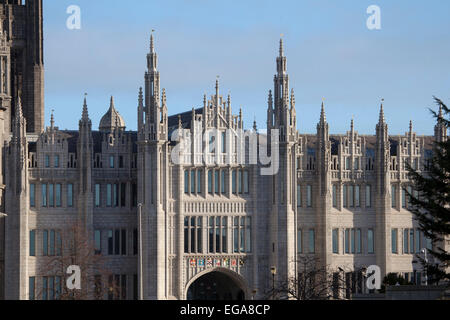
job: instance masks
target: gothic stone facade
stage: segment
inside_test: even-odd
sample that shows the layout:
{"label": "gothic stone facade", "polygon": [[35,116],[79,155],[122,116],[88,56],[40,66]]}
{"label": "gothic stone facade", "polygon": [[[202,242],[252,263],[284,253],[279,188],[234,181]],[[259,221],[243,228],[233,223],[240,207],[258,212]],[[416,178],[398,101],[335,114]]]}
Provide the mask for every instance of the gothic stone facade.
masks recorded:
{"label": "gothic stone facade", "polygon": [[[138,132],[128,131],[111,98],[109,109],[101,120],[98,132],[93,130],[85,97],[78,131],[60,131],[51,118],[50,127],[39,130],[41,102],[29,109],[27,100],[16,99],[11,129],[5,124],[10,104],[3,112],[3,123],[5,192],[2,209],[8,216],[1,219],[1,291],[6,299],[43,298],[44,280],[47,299],[57,284],[49,278],[62,275],[42,273],[42,267],[51,256],[58,254],[58,233],[69,225],[81,220],[95,239],[95,250],[105,257],[108,266],[123,289],[120,298],[137,299],[141,270],[144,299],[187,299],[189,287],[203,275],[216,271],[228,276],[243,292],[244,298],[263,298],[272,286],[271,268],[276,266],[275,282],[279,282],[299,274],[297,259],[302,256],[317,257],[320,264],[345,272],[348,286],[357,292],[361,281],[358,271],[364,266],[377,264],[383,273],[396,272],[418,279],[422,271],[419,264],[413,264],[415,254],[428,244],[409,210],[404,190],[410,187],[405,166],[407,162],[422,171],[431,155],[433,141],[447,139],[447,128],[437,123],[434,136],[418,136],[411,125],[404,136],[389,136],[382,105],[375,135],[359,135],[351,124],[348,133],[330,136],[323,103],[316,135],[300,134],[297,130],[294,92],[290,91],[286,59],[281,40],[273,91],[269,93],[267,112],[267,134],[257,134],[263,140],[272,141],[272,129],[278,129],[279,171],[274,175],[260,175],[261,165],[232,163],[208,165],[198,160],[187,165],[174,163],[170,156],[176,145],[170,139],[175,129],[187,129],[190,133],[213,128],[221,131],[243,129],[242,110],[237,116],[232,113],[231,98],[221,96],[218,82],[209,100],[204,96],[203,107],[169,117],[165,91],[160,89],[160,78],[152,35],[145,76],[145,88],[138,93]],[[218,147],[213,155],[224,156],[224,150],[233,150],[234,139],[217,138]],[[18,4],[2,4],[2,22],[9,11],[25,15],[26,7]],[[142,256],[139,253],[139,211],[141,215]],[[195,148],[193,153],[183,153],[193,160],[199,155]],[[37,134],[26,129],[31,121]],[[32,7],[40,1],[26,1]],[[30,110],[40,109],[37,115]],[[256,124],[251,131],[257,132]]]}

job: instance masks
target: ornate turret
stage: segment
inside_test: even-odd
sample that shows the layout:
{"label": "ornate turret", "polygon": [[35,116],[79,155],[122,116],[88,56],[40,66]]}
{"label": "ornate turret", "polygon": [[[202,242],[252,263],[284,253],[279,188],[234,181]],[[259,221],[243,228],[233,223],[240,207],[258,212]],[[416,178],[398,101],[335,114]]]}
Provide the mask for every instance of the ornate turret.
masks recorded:
{"label": "ornate turret", "polygon": [[125,127],[125,122],[123,118],[118,112],[115,108],[114,100],[113,96],[111,96],[110,101],[110,106],[108,110],[105,114],[101,119],[99,126],[99,130],[103,132],[113,132],[115,129],[124,130],[126,126]]}
{"label": "ornate turret", "polygon": [[447,140],[447,133],[448,129],[445,123],[445,121],[443,121],[443,114],[442,105],[440,105],[437,121],[437,124],[435,125],[434,132],[435,140],[438,142],[443,142]]}

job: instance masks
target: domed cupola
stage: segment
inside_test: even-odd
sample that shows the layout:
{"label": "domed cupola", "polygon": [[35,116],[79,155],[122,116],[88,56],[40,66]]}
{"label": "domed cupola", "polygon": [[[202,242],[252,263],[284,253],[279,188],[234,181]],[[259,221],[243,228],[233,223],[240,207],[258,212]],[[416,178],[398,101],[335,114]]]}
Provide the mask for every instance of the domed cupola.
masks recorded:
{"label": "domed cupola", "polygon": [[114,99],[111,95],[110,107],[108,111],[106,113],[102,118],[100,122],[99,129],[102,132],[111,132],[115,129],[120,129],[124,130],[126,126],[125,127],[125,122],[121,115],[119,114],[115,108],[114,103]]}

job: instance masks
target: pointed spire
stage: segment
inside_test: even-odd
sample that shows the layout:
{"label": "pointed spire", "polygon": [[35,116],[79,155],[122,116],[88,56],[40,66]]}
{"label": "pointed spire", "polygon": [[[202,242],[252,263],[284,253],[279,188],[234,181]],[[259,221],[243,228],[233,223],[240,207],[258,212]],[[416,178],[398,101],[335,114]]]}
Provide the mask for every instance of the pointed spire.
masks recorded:
{"label": "pointed spire", "polygon": [[54,109],[51,110],[51,115],[50,124],[52,131],[54,128],[54,122],[55,124],[54,117]]}
{"label": "pointed spire", "polygon": [[139,96],[138,100],[139,104],[139,107],[143,107],[143,90],[141,86],[139,89]]}
{"label": "pointed spire", "polygon": [[181,115],[178,115],[178,128],[181,129],[182,128],[182,124]]}
{"label": "pointed spire", "polygon": [[268,103],[271,108],[273,105],[273,101],[272,90],[269,90]]}
{"label": "pointed spire", "polygon": [[326,123],[326,116],[324,106],[324,99],[322,99],[321,111],[320,118],[320,123],[322,124]]}
{"label": "pointed spire", "polygon": [[166,103],[166,92],[164,87],[162,90],[162,102],[164,106]]}
{"label": "pointed spire", "polygon": [[154,47],[154,39],[153,34],[155,30],[152,30],[150,38],[150,52],[153,53],[155,52]]}
{"label": "pointed spire", "polygon": [[217,76],[216,79],[215,89],[216,91],[216,107],[219,107],[219,76]]}
{"label": "pointed spire", "polygon": [[283,34],[281,34],[280,41],[279,56],[282,57],[284,56],[284,51],[283,40],[282,36],[283,38]]}
{"label": "pointed spire", "polygon": [[442,104],[440,104],[439,108],[438,119],[443,119],[443,117]]}
{"label": "pointed spire", "polygon": [[379,119],[379,123],[385,123],[385,120],[383,107],[384,99],[382,99],[381,102],[380,112]]}
{"label": "pointed spire", "polygon": [[410,121],[409,126],[409,130],[411,134],[413,131],[413,124],[411,119]]}
{"label": "pointed spire", "polygon": [[290,100],[291,104],[291,108],[292,110],[295,106],[295,99],[294,90],[292,87],[291,92],[291,102]]}
{"label": "pointed spire", "polygon": [[254,117],[253,128],[254,132],[257,132],[257,129],[256,116]]}
{"label": "pointed spire", "polygon": [[16,106],[16,116],[15,118],[16,122],[20,122],[23,117],[23,115],[22,104],[20,95],[19,94]]}
{"label": "pointed spire", "polygon": [[115,109],[114,97],[112,95],[110,98],[110,109],[113,110]]}
{"label": "pointed spire", "polygon": [[355,131],[354,130],[354,115],[352,115],[351,124],[351,132]]}
{"label": "pointed spire", "polygon": [[85,93],[84,96],[84,101],[82,115],[82,119],[85,120],[89,120],[89,117],[87,105],[87,93]]}

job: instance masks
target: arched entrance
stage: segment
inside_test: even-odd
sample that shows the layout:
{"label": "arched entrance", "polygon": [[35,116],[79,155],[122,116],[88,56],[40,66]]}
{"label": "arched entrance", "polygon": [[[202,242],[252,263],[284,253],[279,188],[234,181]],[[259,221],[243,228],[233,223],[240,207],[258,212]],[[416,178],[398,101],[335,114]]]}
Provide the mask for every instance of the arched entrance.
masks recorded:
{"label": "arched entrance", "polygon": [[225,273],[217,271],[212,271],[201,276],[190,285],[187,292],[187,300],[245,300],[245,293],[237,282],[231,277]]}

